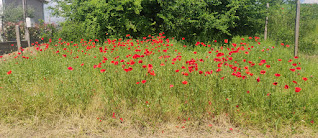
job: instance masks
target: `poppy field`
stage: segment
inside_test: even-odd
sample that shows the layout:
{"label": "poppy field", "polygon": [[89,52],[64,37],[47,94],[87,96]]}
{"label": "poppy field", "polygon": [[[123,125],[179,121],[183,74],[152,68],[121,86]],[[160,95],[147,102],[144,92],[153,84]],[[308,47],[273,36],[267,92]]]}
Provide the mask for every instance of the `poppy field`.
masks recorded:
{"label": "poppy field", "polygon": [[[318,94],[317,63],[300,56],[293,57],[293,47],[283,43],[277,45],[267,42],[263,42],[257,37],[243,37],[230,42],[226,39],[222,40],[214,40],[210,42],[198,42],[192,45],[183,44],[184,38],[177,40],[165,37],[163,32],[156,36],[148,36],[141,39],[132,39],[128,34],[125,38],[117,39],[109,39],[102,41],[95,39],[76,42],[59,39],[57,43],[51,42],[42,44],[35,43],[33,48],[25,50],[21,53],[11,54],[6,58],[1,55],[0,72],[0,112],[1,122],[14,123],[28,119],[38,118],[49,122],[58,119],[59,115],[69,116],[75,112],[84,115],[95,116],[93,121],[102,122],[106,120],[112,120],[119,123],[131,122],[150,125],[160,123],[183,121],[199,121],[201,126],[212,127],[211,123],[216,122],[215,116],[226,115],[235,126],[250,128],[255,127],[264,130],[279,130],[287,126],[294,131],[300,131],[296,128],[302,126],[317,130],[318,112]],[[180,124],[179,129],[189,127]]]}

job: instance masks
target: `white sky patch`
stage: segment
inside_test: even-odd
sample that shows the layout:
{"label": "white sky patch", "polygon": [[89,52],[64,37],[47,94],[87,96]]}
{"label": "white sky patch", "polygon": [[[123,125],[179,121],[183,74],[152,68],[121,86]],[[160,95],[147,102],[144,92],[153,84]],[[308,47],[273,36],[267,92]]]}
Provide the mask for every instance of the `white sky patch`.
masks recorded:
{"label": "white sky patch", "polygon": [[302,4],[303,3],[318,3],[318,0],[303,0]]}

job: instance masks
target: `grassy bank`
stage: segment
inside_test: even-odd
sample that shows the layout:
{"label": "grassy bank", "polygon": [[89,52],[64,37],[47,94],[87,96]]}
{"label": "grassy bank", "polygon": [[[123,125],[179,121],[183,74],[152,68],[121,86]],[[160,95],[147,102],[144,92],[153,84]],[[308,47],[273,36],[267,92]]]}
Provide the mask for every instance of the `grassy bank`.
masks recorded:
{"label": "grassy bank", "polygon": [[[304,56],[294,57],[292,53],[292,48],[285,44],[275,45],[268,43],[259,42],[258,38],[244,38],[237,40],[231,44],[226,43],[222,44],[216,43],[206,44],[200,41],[192,46],[184,46],[182,40],[167,39],[163,36],[154,36],[140,40],[128,39],[122,40],[116,39],[103,42],[95,40],[76,42],[65,42],[61,40],[57,43],[52,43],[35,46],[35,52],[21,55],[10,55],[10,58],[2,59],[0,66],[0,111],[1,123],[12,124],[25,120],[40,120],[44,122],[54,123],[62,117],[70,117],[75,114],[82,116],[88,116],[98,123],[108,119],[108,125],[124,124],[128,122],[143,127],[156,128],[158,124],[177,122],[199,122],[199,125],[210,127],[209,124],[218,122],[218,116],[226,116],[231,124],[238,127],[247,128],[256,128],[264,132],[274,131],[278,132],[288,126],[292,132],[301,133],[300,126],[317,131],[318,107],[318,86],[317,71],[318,65],[316,59]],[[177,127],[192,127],[186,123]]]}

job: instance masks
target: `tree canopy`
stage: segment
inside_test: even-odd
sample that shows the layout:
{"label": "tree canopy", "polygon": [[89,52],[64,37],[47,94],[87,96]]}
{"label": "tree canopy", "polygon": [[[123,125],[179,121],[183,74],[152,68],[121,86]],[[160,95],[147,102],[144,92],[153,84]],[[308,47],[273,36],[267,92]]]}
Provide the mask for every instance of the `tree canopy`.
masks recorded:
{"label": "tree canopy", "polygon": [[233,35],[249,35],[261,32],[258,28],[263,25],[263,20],[266,14],[266,4],[270,0],[62,0],[53,0],[58,3],[56,7],[50,7],[53,11],[54,15],[65,17],[68,20],[62,25],[66,28],[70,28],[69,23],[76,24],[82,28],[79,32],[81,33],[84,38],[90,37],[99,38],[105,38],[106,31],[109,35],[122,36],[129,34],[132,36],[137,37],[153,34],[163,31],[172,36],[181,37],[185,37],[198,40],[209,40],[213,38],[229,37]]}

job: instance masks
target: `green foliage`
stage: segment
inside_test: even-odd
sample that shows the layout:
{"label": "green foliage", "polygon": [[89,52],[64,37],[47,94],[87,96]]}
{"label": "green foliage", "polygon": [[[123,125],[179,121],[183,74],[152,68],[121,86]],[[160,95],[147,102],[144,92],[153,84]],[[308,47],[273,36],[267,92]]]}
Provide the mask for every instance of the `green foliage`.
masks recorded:
{"label": "green foliage", "polygon": [[[129,34],[133,37],[137,38],[143,36],[152,35],[161,32],[165,32],[170,37],[174,37],[178,39],[185,37],[187,42],[200,41],[209,42],[213,40],[227,39],[231,40],[235,36],[249,35],[250,36],[263,36],[265,17],[269,15],[268,34],[268,38],[278,42],[282,42],[290,44],[294,44],[295,1],[291,0],[168,0],[85,0],[66,0],[62,1],[58,0],[53,0],[59,4],[55,7],[51,7],[55,15],[61,16],[67,19],[63,24],[59,36],[66,40],[73,40],[82,38],[87,39],[91,39],[95,38],[103,40],[109,36],[118,38]],[[299,50],[310,54],[314,52],[317,46],[317,32],[318,8],[317,4],[302,4],[301,9],[300,44]],[[270,3],[270,8],[267,10],[266,3]]]}
{"label": "green foliage", "polygon": [[71,39],[80,38],[89,39],[93,38],[106,39],[106,33],[112,36],[118,37],[122,37],[128,34],[134,37],[138,37],[156,34],[160,32],[166,32],[171,36],[178,38],[184,37],[188,38],[187,41],[195,41],[193,40],[205,41],[227,37],[234,35],[252,35],[260,32],[259,27],[263,25],[263,20],[266,8],[264,5],[267,0],[198,0],[174,0],[170,1],[154,0],[90,0],[86,1],[80,0],[66,1],[53,0],[59,4],[55,7],[51,7],[55,15],[61,16],[67,18],[66,22],[62,26],[62,33],[66,32],[63,30],[69,30],[71,24],[75,24],[81,26],[79,32],[83,33],[80,35],[75,35],[71,37],[66,37],[63,39]]}
{"label": "green foliage", "polygon": [[[284,5],[273,5],[270,9],[271,12],[269,18],[269,38],[278,42],[282,42],[290,44],[294,44],[294,40],[295,20],[295,4],[286,4]],[[299,50],[306,53],[315,53],[318,48],[318,43],[317,45],[318,37],[318,4],[301,4],[300,29],[299,46]]]}
{"label": "green foliage", "polygon": [[[54,14],[60,15],[69,19],[62,25],[62,29],[61,33],[72,31],[70,28],[74,24],[75,24],[81,27],[76,31],[81,32],[82,35],[77,35],[76,36],[76,32],[70,34],[70,35],[75,34],[71,37],[63,37],[66,39],[74,39],[85,38],[89,39],[94,38],[98,38],[102,39],[106,38],[106,33],[111,35],[121,37],[127,34],[130,34],[137,37],[143,35],[151,33],[157,30],[155,18],[150,16],[156,15],[155,11],[160,11],[160,9],[154,10],[152,9],[156,9],[155,1],[148,1],[124,0],[120,1],[114,0],[107,1],[103,0],[95,0],[85,1],[75,0],[71,4],[67,4],[64,0],[63,2],[59,1],[60,7],[64,10],[60,11],[55,9],[56,13]],[[141,10],[143,9],[142,5],[147,5],[149,9],[145,10]],[[63,36],[64,34],[60,35]]]}

